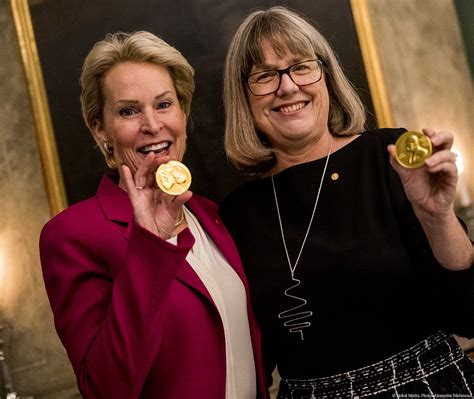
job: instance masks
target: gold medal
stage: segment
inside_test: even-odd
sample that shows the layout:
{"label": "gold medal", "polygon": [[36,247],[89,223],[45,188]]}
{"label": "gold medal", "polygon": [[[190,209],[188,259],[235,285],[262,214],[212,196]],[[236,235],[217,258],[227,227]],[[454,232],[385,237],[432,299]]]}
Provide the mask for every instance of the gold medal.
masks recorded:
{"label": "gold medal", "polygon": [[182,194],[188,190],[191,184],[191,174],[189,170],[185,165],[178,161],[170,161],[159,166],[155,174],[156,181],[159,188],[165,193],[176,196]]}
{"label": "gold medal", "polygon": [[396,158],[400,165],[406,168],[410,168],[411,169],[423,166],[425,159],[431,156],[432,152],[432,145],[429,137],[420,132],[414,131],[407,131],[400,136],[395,143],[396,147]]}

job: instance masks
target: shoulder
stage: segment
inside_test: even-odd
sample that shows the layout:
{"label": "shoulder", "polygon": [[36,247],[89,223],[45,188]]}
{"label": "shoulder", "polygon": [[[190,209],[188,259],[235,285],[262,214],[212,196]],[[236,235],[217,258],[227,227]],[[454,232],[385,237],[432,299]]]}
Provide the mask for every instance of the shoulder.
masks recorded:
{"label": "shoulder", "polygon": [[220,204],[220,208],[229,204],[236,202],[239,203],[243,201],[247,201],[254,197],[258,191],[259,191],[265,186],[264,181],[267,179],[261,179],[257,178],[257,179],[247,181],[241,184],[232,190],[224,199]]}
{"label": "shoulder", "polygon": [[389,154],[387,150],[387,146],[395,143],[399,136],[404,133],[407,129],[399,128],[383,128],[381,129],[369,130],[362,133],[358,139],[354,140],[347,145],[347,151],[342,152],[347,158],[352,161],[356,160],[362,168],[374,168],[374,163],[377,164],[377,168],[387,169],[391,170],[389,159]]}
{"label": "shoulder", "polygon": [[109,223],[104,223],[109,220],[124,221],[131,219],[131,206],[126,193],[118,187],[118,180],[115,175],[103,175],[96,194],[92,197],[76,203],[70,206],[52,218],[43,228],[43,234],[53,230],[59,231],[65,234],[74,234],[78,233],[91,234]]}
{"label": "shoulder", "polygon": [[394,144],[400,135],[404,133],[407,130],[403,128],[381,128],[367,131],[362,134],[362,139],[369,144],[374,145],[378,145],[385,146],[390,144]]}
{"label": "shoulder", "polygon": [[365,143],[363,152],[361,158],[361,168],[366,176],[370,176],[374,183],[373,186],[381,193],[385,192],[390,202],[392,208],[397,215],[405,220],[411,220],[406,223],[414,224],[411,205],[407,198],[399,176],[390,164],[387,148],[388,144],[395,144],[400,135],[407,131],[405,128],[383,128],[365,132],[361,138],[365,138]]}
{"label": "shoulder", "polygon": [[99,221],[103,219],[103,215],[98,201],[96,197],[90,198],[72,205],[61,212],[48,221],[43,227],[40,238],[42,242],[48,238],[55,240],[62,239],[71,235],[90,235],[97,227]]}
{"label": "shoulder", "polygon": [[247,181],[238,186],[226,196],[222,202],[220,203],[219,210],[220,215],[224,221],[224,223],[231,223],[233,218],[239,219],[241,217],[250,209],[255,209],[257,204],[261,204],[261,200],[265,193],[269,187],[269,180],[265,178],[258,178],[256,179]]}

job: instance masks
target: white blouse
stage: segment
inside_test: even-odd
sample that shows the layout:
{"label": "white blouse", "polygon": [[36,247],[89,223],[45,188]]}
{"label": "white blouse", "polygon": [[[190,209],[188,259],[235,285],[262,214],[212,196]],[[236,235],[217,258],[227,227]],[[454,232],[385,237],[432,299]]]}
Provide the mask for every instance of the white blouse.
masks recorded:
{"label": "white blouse", "polygon": [[[194,215],[184,207],[187,224],[195,239],[195,243],[186,259],[206,287],[220,314],[224,329],[226,356],[226,399],[254,399],[256,395],[256,373],[248,321],[246,294],[244,286],[240,278],[221,253],[212,240],[203,229]],[[174,237],[167,241],[176,244],[178,239]]]}

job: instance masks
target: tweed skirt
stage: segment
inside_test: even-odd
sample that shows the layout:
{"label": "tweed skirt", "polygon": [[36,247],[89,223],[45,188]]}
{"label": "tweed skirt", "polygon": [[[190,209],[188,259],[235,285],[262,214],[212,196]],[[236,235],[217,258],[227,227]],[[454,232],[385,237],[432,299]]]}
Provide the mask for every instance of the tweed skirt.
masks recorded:
{"label": "tweed skirt", "polygon": [[355,399],[367,397],[373,399],[398,398],[474,398],[474,364],[468,359],[452,336],[441,331],[430,336],[412,347],[384,360],[362,368],[327,377],[311,379],[281,379],[277,399],[343,399],[348,398]]}

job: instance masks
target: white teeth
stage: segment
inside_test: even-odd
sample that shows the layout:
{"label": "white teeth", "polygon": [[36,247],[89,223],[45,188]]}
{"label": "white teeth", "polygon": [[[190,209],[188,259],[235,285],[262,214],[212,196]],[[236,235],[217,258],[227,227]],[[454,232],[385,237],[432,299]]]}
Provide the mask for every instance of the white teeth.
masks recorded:
{"label": "white teeth", "polygon": [[141,152],[159,151],[160,150],[169,147],[170,143],[171,142],[166,141],[164,142],[163,142],[156,144],[149,145],[141,148],[140,151]]}
{"label": "white teeth", "polygon": [[305,104],[304,102],[300,102],[289,106],[284,106],[279,108],[279,111],[285,113],[295,112],[297,111],[305,106]]}

